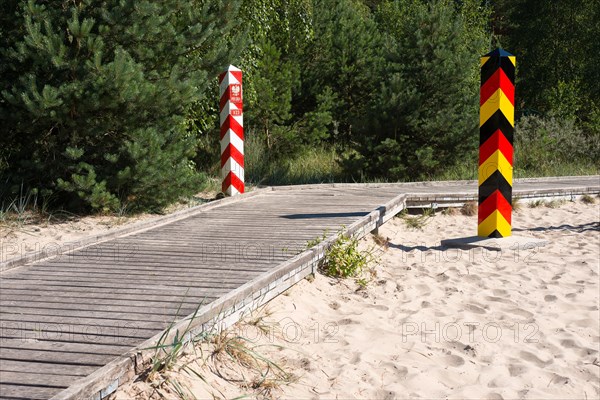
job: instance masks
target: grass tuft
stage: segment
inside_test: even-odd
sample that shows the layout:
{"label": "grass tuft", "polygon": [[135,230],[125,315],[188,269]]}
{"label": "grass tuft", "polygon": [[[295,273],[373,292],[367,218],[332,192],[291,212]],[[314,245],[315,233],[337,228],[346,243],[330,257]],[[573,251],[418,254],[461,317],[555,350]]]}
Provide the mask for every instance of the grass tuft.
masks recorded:
{"label": "grass tuft", "polygon": [[586,194],[581,197],[581,202],[583,202],[585,204],[595,204],[596,201],[595,198],[587,194]]}
{"label": "grass tuft", "polygon": [[461,214],[465,215],[466,216],[473,216],[477,215],[478,210],[478,206],[476,202],[474,201],[469,201],[465,203],[464,204],[460,210]]}
{"label": "grass tuft", "polygon": [[441,211],[442,215],[449,216],[454,216],[459,214],[461,212],[455,207],[448,207],[446,208],[445,208]]}
{"label": "grass tuft", "polygon": [[519,197],[513,197],[511,202],[512,210],[516,212],[519,212],[522,208],[522,203]]}
{"label": "grass tuft", "polygon": [[536,200],[529,202],[529,208],[538,208],[544,206],[546,202],[543,200],[540,199]]}
{"label": "grass tuft", "polygon": [[397,217],[401,218],[409,229],[422,230],[430,221],[433,216],[435,216],[435,210],[432,208],[422,209],[421,214],[414,216],[409,215],[408,210],[406,209],[399,213]]}
{"label": "grass tuft", "polygon": [[566,204],[567,201],[563,199],[553,199],[555,200],[550,200],[545,203],[545,206],[549,208],[558,208],[563,205]]}

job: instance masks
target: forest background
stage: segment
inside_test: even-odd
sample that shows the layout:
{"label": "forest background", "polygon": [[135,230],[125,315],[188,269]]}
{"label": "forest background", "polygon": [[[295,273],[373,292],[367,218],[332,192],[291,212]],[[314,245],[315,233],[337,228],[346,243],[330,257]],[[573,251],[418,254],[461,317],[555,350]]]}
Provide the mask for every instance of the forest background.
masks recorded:
{"label": "forest background", "polygon": [[179,199],[218,184],[220,162],[217,75],[232,63],[244,71],[245,170],[247,183],[258,184],[474,179],[477,173],[480,56],[500,46],[517,56],[515,151],[515,176],[598,174],[600,144],[600,2],[594,0],[479,0],[393,0],[260,0],[66,1],[2,0],[0,10],[0,213],[12,206],[33,202],[45,209],[63,209],[77,212],[158,211]]}

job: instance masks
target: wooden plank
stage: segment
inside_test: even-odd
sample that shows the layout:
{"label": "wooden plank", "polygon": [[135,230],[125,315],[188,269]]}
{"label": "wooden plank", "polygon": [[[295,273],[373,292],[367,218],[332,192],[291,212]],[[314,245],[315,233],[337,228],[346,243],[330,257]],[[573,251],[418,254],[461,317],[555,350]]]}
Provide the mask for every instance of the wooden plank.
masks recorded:
{"label": "wooden plank", "polygon": [[94,343],[87,343],[83,344],[79,343],[59,342],[15,339],[5,339],[0,340],[0,357],[11,358],[17,360],[33,360],[56,363],[61,361],[75,363],[79,362],[84,358],[92,356],[97,358],[89,358],[89,363],[94,364],[99,363],[106,358],[114,358],[124,353],[131,348],[129,345],[121,343],[104,344]]}
{"label": "wooden plank", "polygon": [[[115,282],[120,284],[124,280],[135,279],[136,284],[142,284],[149,285],[157,283],[163,283],[167,278],[170,285],[180,285],[185,287],[194,286],[196,287],[201,286],[223,284],[238,285],[259,274],[259,272],[239,272],[234,276],[229,276],[207,275],[200,272],[186,276],[171,276],[167,274],[160,275],[154,274],[133,274],[123,273],[105,274],[99,273],[79,274],[72,272],[59,272],[50,270],[44,274],[43,281],[48,282],[58,281],[57,282],[78,284],[79,283],[88,283],[91,281],[107,283]],[[37,280],[39,275],[34,273],[21,273],[21,274],[5,279],[5,281],[20,280],[26,281]]]}
{"label": "wooden plank", "polygon": [[[55,265],[60,266],[71,266],[75,267],[79,266],[83,267],[88,266],[116,268],[131,266],[154,267],[158,268],[171,269],[181,268],[186,269],[191,269],[195,268],[207,270],[226,270],[251,271],[270,266],[282,261],[283,256],[267,257],[262,260],[252,257],[245,256],[244,253],[231,254],[213,255],[208,254],[205,262],[202,258],[183,260],[179,259],[169,260],[167,256],[162,259],[152,258],[147,259],[130,257],[119,262],[113,261],[108,257],[95,260],[90,258],[73,259],[71,262],[67,261],[52,263],[48,262],[40,265],[50,268]],[[24,267],[17,272],[13,272],[5,277],[16,275],[22,271],[28,270]],[[288,258],[296,254],[294,248]]]}
{"label": "wooden plank", "polygon": [[[130,289],[132,285],[128,283],[96,282],[88,282],[84,281],[78,282],[70,282],[66,283],[60,280],[32,279],[13,279],[5,278],[0,284],[3,288],[6,285],[30,285],[32,290],[37,289],[37,287],[56,286],[86,288],[101,288]],[[192,285],[186,284],[172,284],[169,282],[163,280],[161,285],[137,285],[137,288],[160,290],[174,290],[174,288],[187,289]],[[207,290],[207,295],[210,295],[214,287],[209,284],[194,284],[193,288]],[[225,283],[222,288],[224,289],[236,287],[240,285]]]}
{"label": "wooden plank", "polygon": [[179,267],[175,268],[150,266],[146,265],[132,265],[124,264],[115,266],[109,265],[53,265],[52,267],[40,266],[30,267],[17,274],[19,276],[45,273],[69,273],[81,276],[90,276],[91,274],[100,276],[110,274],[114,276],[127,276],[136,277],[136,275],[147,276],[157,276],[180,277],[201,276],[212,278],[219,276],[226,278],[237,276],[241,273],[260,273],[269,269],[269,266],[257,267],[252,269],[246,268],[232,269],[228,267],[216,268],[202,266],[198,266],[194,268]]}
{"label": "wooden plank", "polygon": [[79,301],[90,299],[99,303],[97,304],[116,304],[125,301],[134,304],[149,302],[184,304],[195,305],[193,304],[209,303],[216,298],[182,293],[181,295],[162,295],[136,294],[125,294],[121,293],[117,295],[109,293],[96,293],[87,291],[77,292],[73,292],[45,290],[40,290],[33,294],[29,295],[30,290],[26,288],[20,289],[9,287],[3,288],[0,297],[4,299],[29,300],[45,299],[46,302],[50,297],[56,301],[72,299]]}
{"label": "wooden plank", "polygon": [[98,344],[109,345],[117,343],[133,347],[140,343],[140,337],[131,337],[123,335],[109,336],[95,334],[91,329],[89,334],[74,333],[56,334],[56,336],[51,336],[47,339],[45,339],[46,334],[40,334],[33,332],[19,332],[15,335],[10,337],[4,336],[4,334],[0,332],[0,342],[9,339],[21,339],[26,336],[30,340],[54,342],[89,344]]}
{"label": "wooden plank", "polygon": [[[121,304],[102,305],[100,304],[75,302],[66,303],[40,302],[29,302],[23,301],[19,302],[0,300],[0,306],[3,312],[16,308],[27,307],[34,307],[39,310],[65,310],[97,312],[105,311],[110,312],[117,311],[128,314],[143,315],[148,314],[147,310],[160,310],[160,315],[175,315],[180,306],[169,303],[152,307],[133,307],[124,302]],[[195,307],[190,304],[186,304],[181,307],[187,309]]]}
{"label": "wooden plank", "polygon": [[[43,330],[55,326],[63,326],[67,327],[76,326],[81,326],[85,327],[98,326],[108,329],[121,331],[136,330],[140,330],[153,331],[163,329],[169,324],[163,321],[148,321],[144,320],[128,321],[120,319],[84,318],[79,317],[61,316],[60,321],[54,316],[22,314],[11,314],[3,312],[0,316],[0,323],[2,329],[6,335],[13,329],[20,327],[34,327],[33,329]],[[0,347],[4,346],[4,342],[0,342]]]}
{"label": "wooden plank", "polygon": [[[39,373],[35,372],[35,365],[31,364],[31,372],[0,371],[0,375],[2,376],[2,382],[9,382],[12,384],[25,386],[26,393],[29,394],[29,388],[33,386],[38,386],[47,385],[50,381],[53,388],[57,388],[59,391],[71,385],[84,376],[80,375],[69,375],[49,374]],[[95,367],[90,373],[97,369]]]}
{"label": "wooden plank", "polygon": [[120,355],[124,353],[124,351],[114,355],[98,354],[87,354],[83,355],[79,353],[64,351],[59,353],[50,351],[29,350],[20,348],[16,349],[0,347],[0,370],[4,364],[4,360],[20,360],[27,362],[34,360],[37,362],[57,364],[64,363],[75,365],[83,360],[91,365],[97,365],[101,366],[107,364]]}
{"label": "wooden plank", "polygon": [[198,298],[197,300],[183,299],[168,301],[149,299],[126,300],[121,298],[101,299],[88,296],[75,297],[71,296],[56,296],[49,299],[47,295],[40,295],[32,296],[11,294],[4,291],[0,295],[0,301],[12,304],[22,304],[23,302],[49,304],[63,304],[110,305],[125,305],[128,307],[143,308],[166,307],[175,309],[182,305],[187,305],[191,306],[203,303],[202,299]]}
{"label": "wooden plank", "polygon": [[[135,313],[125,313],[113,311],[97,311],[79,310],[57,309],[43,309],[35,307],[7,307],[2,310],[2,314],[18,314],[39,315],[61,317],[74,316],[84,318],[102,318],[110,320],[118,319],[124,321],[137,321],[142,318],[148,321],[155,322],[161,322],[170,323],[174,315],[172,314],[148,311],[143,313],[139,312]],[[182,307],[179,315],[186,315],[192,313],[197,307]]]}
{"label": "wooden plank", "polygon": [[[58,383],[54,380],[61,376],[78,377],[87,376],[101,366],[110,361],[110,357],[105,357],[105,359],[94,364],[82,363],[67,363],[61,362],[57,363],[49,362],[41,362],[38,360],[15,360],[3,354],[0,359],[0,370],[3,380],[10,380],[16,382],[6,377],[6,373],[11,372],[35,374],[36,375],[51,375],[54,384]],[[44,382],[38,382],[43,384]]]}
{"label": "wooden plank", "polygon": [[[212,288],[211,293],[207,293],[205,289],[199,288],[159,287],[150,287],[146,288],[132,287],[119,288],[103,287],[94,288],[90,286],[86,287],[79,287],[60,285],[45,285],[34,288],[37,290],[56,291],[64,293],[77,293],[104,294],[113,293],[116,295],[150,295],[161,296],[171,298],[195,297],[206,298],[211,298],[215,295],[220,295],[227,292],[227,288]],[[27,284],[22,283],[22,281],[15,281],[10,284],[10,290],[19,290],[32,291],[32,286]],[[5,286],[2,287],[4,291]]]}
{"label": "wooden plank", "polygon": [[19,399],[28,400],[43,400],[48,399],[57,393],[66,388],[66,386],[46,385],[45,386],[31,385],[15,384],[3,379],[0,383],[0,399],[7,399],[15,400]]}

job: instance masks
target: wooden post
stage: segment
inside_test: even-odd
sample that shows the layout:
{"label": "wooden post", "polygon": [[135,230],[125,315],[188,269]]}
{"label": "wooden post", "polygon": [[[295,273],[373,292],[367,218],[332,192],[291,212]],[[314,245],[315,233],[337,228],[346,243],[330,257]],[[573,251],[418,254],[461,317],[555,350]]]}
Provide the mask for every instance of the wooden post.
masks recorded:
{"label": "wooden post", "polygon": [[516,57],[501,49],[497,49],[481,57],[480,127],[479,170],[478,168],[479,182],[478,237],[506,237],[511,235],[513,156],[514,108],[514,88]]}
{"label": "wooden post", "polygon": [[221,158],[222,192],[228,195],[232,196],[243,193],[245,188],[244,181],[244,145],[243,110],[242,71],[231,64],[219,77],[220,95],[220,136]]}

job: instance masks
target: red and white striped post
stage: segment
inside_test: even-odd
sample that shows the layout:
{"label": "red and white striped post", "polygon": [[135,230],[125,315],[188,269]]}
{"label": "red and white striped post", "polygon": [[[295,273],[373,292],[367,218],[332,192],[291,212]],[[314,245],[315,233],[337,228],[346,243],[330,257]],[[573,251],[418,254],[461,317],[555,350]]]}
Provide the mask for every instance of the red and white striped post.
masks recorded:
{"label": "red and white striped post", "polygon": [[221,158],[222,192],[228,195],[233,196],[244,192],[244,145],[242,83],[242,71],[231,64],[224,73],[219,75],[220,97],[220,136]]}

